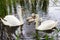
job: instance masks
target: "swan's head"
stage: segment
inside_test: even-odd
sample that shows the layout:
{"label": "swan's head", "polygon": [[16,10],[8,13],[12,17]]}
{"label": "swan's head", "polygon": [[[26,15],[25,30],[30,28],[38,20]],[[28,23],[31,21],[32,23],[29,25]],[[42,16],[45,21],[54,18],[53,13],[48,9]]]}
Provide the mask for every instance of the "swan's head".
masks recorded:
{"label": "swan's head", "polygon": [[33,12],[31,17],[34,19],[36,18],[36,14],[34,13]]}
{"label": "swan's head", "polygon": [[22,25],[18,19],[13,15],[7,15],[7,17],[6,15],[4,19],[1,19],[4,25],[13,26],[18,26]]}

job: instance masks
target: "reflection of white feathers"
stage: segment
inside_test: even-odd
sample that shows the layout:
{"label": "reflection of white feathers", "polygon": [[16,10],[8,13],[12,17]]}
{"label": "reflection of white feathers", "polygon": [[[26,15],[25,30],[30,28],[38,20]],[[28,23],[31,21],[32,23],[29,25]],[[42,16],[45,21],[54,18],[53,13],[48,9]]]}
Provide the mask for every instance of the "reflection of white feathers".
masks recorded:
{"label": "reflection of white feathers", "polygon": [[19,35],[21,34],[20,27],[15,31],[16,35],[20,36]]}
{"label": "reflection of white feathers", "polygon": [[17,26],[21,25],[19,20],[13,15],[7,15],[7,17],[6,15],[4,19],[5,20],[1,19],[4,25],[13,26]]}
{"label": "reflection of white feathers", "polygon": [[40,26],[35,29],[40,30],[49,30],[55,27],[56,27],[57,24],[58,23],[52,20],[47,20],[43,22],[42,22]]}

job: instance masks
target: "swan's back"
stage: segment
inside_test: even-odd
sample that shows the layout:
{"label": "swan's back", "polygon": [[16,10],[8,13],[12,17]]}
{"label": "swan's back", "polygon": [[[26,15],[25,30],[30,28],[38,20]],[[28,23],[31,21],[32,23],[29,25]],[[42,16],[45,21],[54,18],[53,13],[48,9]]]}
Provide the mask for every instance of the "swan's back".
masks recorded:
{"label": "swan's back", "polygon": [[57,24],[58,23],[52,20],[48,20],[41,23],[41,25],[36,29],[43,30],[48,30],[54,28]]}
{"label": "swan's back", "polygon": [[7,17],[6,15],[4,19],[10,24],[12,25],[10,26],[16,26],[20,25],[20,21],[13,15],[7,15]]}

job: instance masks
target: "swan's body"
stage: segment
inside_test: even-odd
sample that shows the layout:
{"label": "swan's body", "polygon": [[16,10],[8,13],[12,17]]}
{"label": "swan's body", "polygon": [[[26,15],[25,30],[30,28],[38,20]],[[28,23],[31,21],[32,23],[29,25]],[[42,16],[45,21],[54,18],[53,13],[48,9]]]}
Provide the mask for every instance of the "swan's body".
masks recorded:
{"label": "swan's body", "polygon": [[6,15],[4,19],[5,20],[1,19],[4,25],[13,26],[17,26],[21,25],[20,21],[13,15],[7,15],[7,17]]}
{"label": "swan's body", "polygon": [[42,22],[40,26],[35,29],[40,30],[49,30],[55,27],[56,27],[57,24],[58,23],[52,20],[47,20],[43,22]]}

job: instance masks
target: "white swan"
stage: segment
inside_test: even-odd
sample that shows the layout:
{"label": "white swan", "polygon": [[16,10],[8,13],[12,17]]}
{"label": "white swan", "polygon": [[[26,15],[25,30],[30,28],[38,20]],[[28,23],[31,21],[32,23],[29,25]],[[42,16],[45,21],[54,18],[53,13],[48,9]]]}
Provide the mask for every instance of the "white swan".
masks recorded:
{"label": "white swan", "polygon": [[22,15],[21,6],[20,9],[18,11],[18,15],[20,20],[19,20],[13,15],[8,15],[4,17],[6,18],[2,19],[1,19],[4,25],[7,25],[11,27],[12,26],[18,26],[23,24],[24,23],[23,20]]}
{"label": "white swan", "polygon": [[[22,9],[21,9],[21,6],[19,6],[20,8],[17,11],[18,11],[17,13],[19,17],[19,20],[14,15],[7,15],[7,16],[5,16],[5,18],[3,19],[1,18],[1,20],[3,22],[3,24],[9,26],[9,29],[7,29],[8,32],[13,33],[15,32],[15,29],[16,31],[19,31],[19,34],[22,33],[22,30],[20,31],[20,29],[22,29],[22,26],[24,22],[23,22],[23,17],[22,17]],[[11,32],[10,30],[12,30]],[[16,32],[17,35],[17,32]],[[17,29],[17,28],[19,28]],[[20,26],[20,27],[19,26]],[[18,30],[19,29],[19,30]],[[14,30],[14,31],[13,30]]]}
{"label": "white swan", "polygon": [[58,22],[51,20],[47,20],[43,22],[42,22],[40,26],[35,29],[39,30],[49,30],[55,27],[56,27]]}
{"label": "white swan", "polygon": [[22,25],[18,19],[13,15],[7,15],[7,17],[6,15],[4,19],[1,19],[4,25],[7,25],[11,27],[12,26],[17,26]]}

